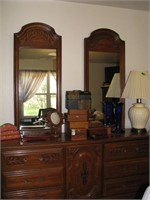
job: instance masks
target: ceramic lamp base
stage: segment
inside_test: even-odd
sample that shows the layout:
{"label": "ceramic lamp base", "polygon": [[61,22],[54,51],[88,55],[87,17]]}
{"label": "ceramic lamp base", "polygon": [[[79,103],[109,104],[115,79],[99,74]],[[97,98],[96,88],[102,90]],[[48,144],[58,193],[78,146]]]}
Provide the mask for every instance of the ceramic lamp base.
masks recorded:
{"label": "ceramic lamp base", "polygon": [[142,103],[135,103],[129,110],[129,118],[131,122],[131,127],[132,125],[133,130],[140,130],[138,131],[145,129],[147,123],[150,115],[150,112],[148,108]]}
{"label": "ceramic lamp base", "polygon": [[140,133],[145,133],[147,131],[144,127],[144,129],[138,129],[132,128],[131,130],[132,132],[137,134]]}

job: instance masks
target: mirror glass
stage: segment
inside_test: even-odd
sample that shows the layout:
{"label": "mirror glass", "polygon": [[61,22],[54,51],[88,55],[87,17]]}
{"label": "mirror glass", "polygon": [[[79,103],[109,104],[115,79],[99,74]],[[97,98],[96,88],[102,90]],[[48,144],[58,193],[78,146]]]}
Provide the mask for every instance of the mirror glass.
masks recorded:
{"label": "mirror glass", "polygon": [[42,109],[51,108],[55,108],[59,113],[61,110],[61,48],[61,37],[56,34],[54,29],[48,25],[41,23],[31,23],[22,27],[21,31],[14,34],[14,46],[15,62],[14,66],[15,78],[15,124],[19,127],[37,124],[38,123],[34,123],[39,120],[39,111]]}
{"label": "mirror glass", "polygon": [[58,125],[60,122],[60,117],[57,112],[53,113],[51,115],[51,120],[54,125]]}
{"label": "mirror glass", "polygon": [[[92,104],[91,108],[99,111],[102,113],[104,112],[103,103],[106,101],[112,101],[112,99],[108,98],[106,98],[106,94],[107,92],[112,79],[115,73],[120,73],[120,83],[118,86],[122,92],[125,82],[125,42],[121,40],[118,34],[112,30],[108,29],[98,29],[94,31],[93,31],[89,37],[84,39],[84,54],[85,58],[84,75],[84,89],[91,92],[92,96]],[[124,124],[124,115],[123,117],[123,126]],[[118,99],[114,100],[118,101]]]}
{"label": "mirror glass", "polygon": [[[109,86],[113,77],[114,73],[120,72],[119,71],[119,55],[118,53],[100,52],[89,51],[89,91],[91,91],[92,97],[92,108],[97,109],[95,110],[103,111],[103,106],[102,102],[107,99],[105,97]],[[110,101],[110,99],[106,100],[109,101]]]}

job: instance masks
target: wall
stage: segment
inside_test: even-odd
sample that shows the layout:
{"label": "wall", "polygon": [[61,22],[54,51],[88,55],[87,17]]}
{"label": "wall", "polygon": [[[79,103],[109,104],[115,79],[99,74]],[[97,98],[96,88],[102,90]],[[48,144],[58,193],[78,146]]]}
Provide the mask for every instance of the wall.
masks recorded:
{"label": "wall", "polygon": [[105,73],[104,68],[106,65],[107,64],[97,63],[90,63],[89,66],[89,75],[90,73],[89,80],[89,90],[91,91],[92,95],[92,108],[95,109],[96,109],[103,112],[102,103],[102,93],[101,86],[102,86],[105,79],[105,75],[104,75]]}
{"label": "wall", "polygon": [[[148,41],[147,39],[148,49],[147,53],[148,59],[148,70],[150,74],[150,12],[149,10],[148,17]],[[147,125],[147,128],[150,132],[150,118]],[[147,101],[148,106],[149,104],[149,110],[150,108],[150,101]]]}
{"label": "wall", "polygon": [[[126,43],[126,77],[131,69],[148,69],[148,43],[149,37],[148,32],[149,18],[150,20],[149,12],[141,11],[134,11],[129,9],[125,9],[101,6],[80,4],[60,2],[55,0],[43,0],[39,1],[31,0],[6,0],[0,2],[0,31],[0,43],[1,41],[0,50],[1,57],[0,76],[0,85],[1,89],[0,98],[0,110],[1,114],[0,119],[0,125],[7,122],[14,123],[13,82],[13,34],[19,31],[23,25],[32,22],[41,22],[46,23],[53,27],[58,34],[62,36],[62,112],[66,112],[65,105],[65,90],[82,89],[84,88],[84,38],[89,36],[92,31],[99,28],[107,28],[112,29],[117,32]],[[127,99],[126,106],[126,127],[130,127],[130,123],[128,119],[127,111],[132,102]]]}

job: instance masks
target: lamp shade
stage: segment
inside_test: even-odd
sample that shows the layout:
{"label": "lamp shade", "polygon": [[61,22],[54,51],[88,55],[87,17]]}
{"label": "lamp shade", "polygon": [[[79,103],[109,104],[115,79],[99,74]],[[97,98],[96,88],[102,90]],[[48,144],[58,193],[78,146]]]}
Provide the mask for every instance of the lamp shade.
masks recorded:
{"label": "lamp shade", "polygon": [[107,92],[106,97],[120,98],[120,73],[115,73],[112,79],[111,83]]}
{"label": "lamp shade", "polygon": [[[113,99],[112,105],[113,103],[113,110],[114,114],[113,118],[115,118],[115,126],[113,130],[112,128],[112,132],[115,133],[122,133],[125,131],[121,128],[122,122],[122,109],[123,103],[119,102],[118,103],[118,99],[116,103]],[[109,98],[120,98],[120,73],[115,73],[113,77],[108,90],[106,96],[107,98],[111,97]]]}
{"label": "lamp shade", "polygon": [[129,75],[123,92],[121,98],[126,98],[131,99],[129,98],[142,99],[150,99],[150,80],[149,76],[148,71],[131,71]]}

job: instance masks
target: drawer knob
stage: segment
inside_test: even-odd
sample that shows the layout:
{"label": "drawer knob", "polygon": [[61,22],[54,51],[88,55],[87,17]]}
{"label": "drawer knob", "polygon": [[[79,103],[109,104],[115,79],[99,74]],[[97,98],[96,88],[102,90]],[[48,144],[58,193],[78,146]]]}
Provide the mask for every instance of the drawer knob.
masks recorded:
{"label": "drawer knob", "polygon": [[28,183],[29,181],[30,180],[26,179],[25,178],[24,183]]}
{"label": "drawer knob", "polygon": [[43,157],[40,157],[39,160],[42,161],[43,161]]}
{"label": "drawer knob", "polygon": [[23,160],[26,164],[27,160],[25,157]]}
{"label": "drawer knob", "polygon": [[138,146],[136,149],[137,153],[139,150]]}
{"label": "drawer knob", "polygon": [[128,150],[124,149],[123,152],[126,153],[127,151]]}

